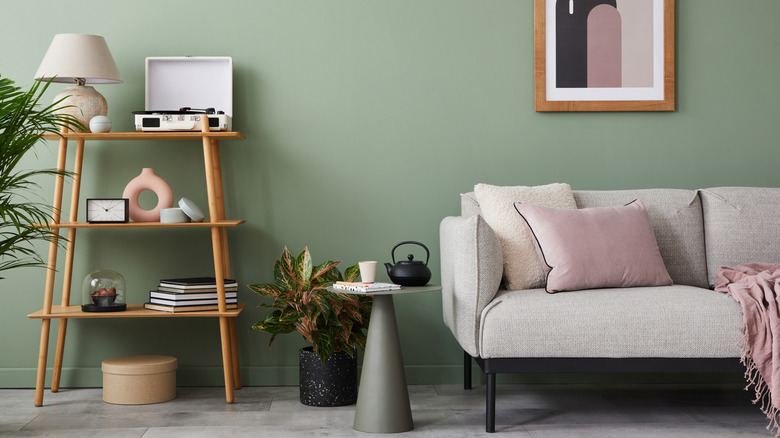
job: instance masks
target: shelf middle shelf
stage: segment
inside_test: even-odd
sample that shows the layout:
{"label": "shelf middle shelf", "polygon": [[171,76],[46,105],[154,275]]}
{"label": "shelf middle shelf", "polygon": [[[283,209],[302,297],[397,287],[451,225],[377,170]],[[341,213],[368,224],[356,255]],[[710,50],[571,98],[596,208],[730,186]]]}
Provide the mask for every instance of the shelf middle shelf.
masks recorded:
{"label": "shelf middle shelf", "polygon": [[230,227],[237,226],[246,222],[245,220],[219,220],[221,221],[174,223],[147,222],[111,223],[66,222],[48,224],[52,229],[63,229],[76,228],[80,229],[97,228],[163,228],[186,227],[202,228],[219,227]]}

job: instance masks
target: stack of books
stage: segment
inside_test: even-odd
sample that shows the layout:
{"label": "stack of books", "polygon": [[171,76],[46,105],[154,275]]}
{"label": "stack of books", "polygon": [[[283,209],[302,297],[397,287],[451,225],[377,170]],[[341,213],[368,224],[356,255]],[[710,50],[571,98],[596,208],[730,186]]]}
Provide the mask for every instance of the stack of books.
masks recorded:
{"label": "stack of books", "polygon": [[[218,310],[218,295],[216,279],[212,277],[193,277],[189,278],[166,279],[160,280],[157,290],[150,291],[149,302],[144,305],[146,309],[170,312],[178,312],[199,311]],[[227,309],[237,309],[237,291],[238,285],[236,281],[231,279],[224,279],[224,286]]]}
{"label": "stack of books", "polygon": [[354,282],[338,281],[332,285],[334,289],[346,290],[356,292],[364,292],[368,293],[373,292],[393,290],[401,290],[401,285],[390,283],[366,283]]}

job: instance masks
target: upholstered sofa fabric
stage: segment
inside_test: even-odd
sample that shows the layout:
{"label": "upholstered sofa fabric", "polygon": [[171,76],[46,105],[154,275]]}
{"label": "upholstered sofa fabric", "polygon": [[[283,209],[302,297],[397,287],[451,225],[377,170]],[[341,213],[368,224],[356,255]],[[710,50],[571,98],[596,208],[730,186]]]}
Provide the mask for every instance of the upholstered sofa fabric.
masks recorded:
{"label": "upholstered sofa fabric", "polygon": [[501,247],[496,236],[480,215],[474,215],[467,217],[446,217],[440,228],[442,267],[441,274],[443,287],[455,292],[444,297],[442,302],[445,325],[453,332],[460,341],[463,349],[473,355],[477,355],[477,340],[480,317],[483,309],[494,297],[498,290],[502,275],[503,263]]}
{"label": "upholstered sofa fabric", "polygon": [[460,195],[461,203],[461,216],[465,217],[469,217],[474,215],[481,214],[481,210],[479,204],[476,199],[473,191],[471,192],[463,193]]}
{"label": "upholstered sofa fabric", "polygon": [[704,227],[706,242],[706,255],[709,287],[713,287],[715,275],[719,267],[758,262],[763,263],[780,263],[780,188],[721,187],[717,188],[702,189],[700,193],[704,215]]}
{"label": "upholstered sofa fabric", "polygon": [[597,289],[549,294],[542,289],[518,291],[500,291],[482,313],[479,337],[479,358],[521,357],[739,357],[740,328],[742,321],[739,304],[730,297],[714,291],[688,286],[676,285],[659,287],[613,289]]}

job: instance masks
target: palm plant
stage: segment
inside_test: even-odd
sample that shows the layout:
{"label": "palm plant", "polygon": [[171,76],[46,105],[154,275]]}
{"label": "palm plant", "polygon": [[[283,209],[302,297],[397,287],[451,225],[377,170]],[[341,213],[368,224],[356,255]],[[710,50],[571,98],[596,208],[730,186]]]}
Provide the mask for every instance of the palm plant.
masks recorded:
{"label": "palm plant", "polygon": [[21,158],[35,147],[44,134],[57,134],[66,126],[84,128],[73,116],[57,113],[59,101],[47,106],[39,107],[40,100],[50,83],[35,82],[26,92],[14,85],[14,81],[0,76],[0,273],[17,267],[45,266],[44,261],[35,250],[33,242],[37,240],[51,240],[57,234],[46,226],[36,226],[35,224],[48,224],[52,217],[52,206],[33,201],[28,195],[34,194],[38,186],[34,179],[42,175],[67,174],[53,169],[18,169]]}
{"label": "palm plant", "polygon": [[307,247],[295,258],[285,247],[279,260],[274,263],[274,283],[248,285],[249,288],[260,295],[273,298],[273,303],[259,306],[275,309],[266,319],[255,324],[254,329],[267,332],[272,335],[270,343],[279,335],[296,331],[312,344],[314,352],[320,355],[323,365],[333,353],[341,351],[353,356],[357,348],[365,349],[366,335],[364,331],[368,326],[372,301],[371,297],[363,295],[352,295],[328,291],[328,287],[338,280],[354,281],[360,273],[358,265],[347,268],[343,277],[337,266],[341,261],[329,261],[313,267],[312,258]]}

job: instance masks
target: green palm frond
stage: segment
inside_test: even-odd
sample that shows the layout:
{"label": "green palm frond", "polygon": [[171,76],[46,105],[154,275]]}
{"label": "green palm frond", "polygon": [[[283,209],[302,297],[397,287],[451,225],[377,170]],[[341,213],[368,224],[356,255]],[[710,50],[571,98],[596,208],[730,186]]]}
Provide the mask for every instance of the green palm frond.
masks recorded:
{"label": "green palm frond", "polygon": [[40,240],[49,241],[57,236],[49,227],[34,224],[49,224],[53,215],[52,207],[37,199],[38,185],[34,182],[35,178],[48,175],[68,175],[68,172],[59,172],[53,169],[18,169],[19,163],[25,155],[32,152],[45,134],[59,134],[65,127],[84,128],[73,116],[56,112],[62,106],[60,101],[44,107],[39,102],[50,83],[34,82],[27,92],[15,85],[14,81],[0,76],[0,273],[14,268],[46,266],[44,261],[34,248],[33,243]]}

